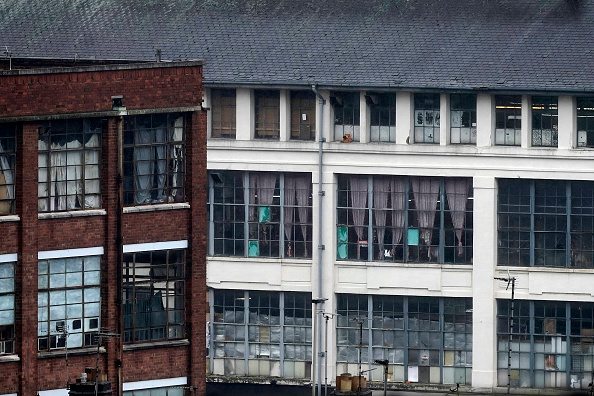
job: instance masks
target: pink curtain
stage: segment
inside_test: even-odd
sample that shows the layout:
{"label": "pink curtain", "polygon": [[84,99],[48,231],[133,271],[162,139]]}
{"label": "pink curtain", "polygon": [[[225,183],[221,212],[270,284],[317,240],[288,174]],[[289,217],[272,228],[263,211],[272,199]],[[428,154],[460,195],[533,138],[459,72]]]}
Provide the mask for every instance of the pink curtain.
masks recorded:
{"label": "pink curtain", "polygon": [[392,239],[393,249],[401,242],[403,235],[403,231],[405,223],[405,208],[407,196],[406,184],[404,179],[400,177],[395,177],[390,180],[391,203],[392,211],[392,225],[393,241]]}
{"label": "pink curtain", "polygon": [[285,234],[288,244],[286,247],[286,257],[292,257],[292,246],[291,246],[293,226],[294,225],[295,203],[295,185],[296,181],[294,175],[286,175],[284,183],[284,228]]}
{"label": "pink curtain", "polygon": [[376,233],[378,241],[378,259],[383,258],[384,242],[385,230],[387,214],[390,183],[390,177],[375,177],[373,187],[374,215],[376,229]]}
{"label": "pink curtain", "polygon": [[465,223],[465,211],[471,182],[471,178],[446,178],[445,184],[446,194],[450,211],[453,226],[455,230],[455,234],[458,242],[458,256],[462,256],[464,251],[462,243],[462,234]]}
{"label": "pink curtain", "polygon": [[351,211],[355,227],[355,231],[359,240],[363,240],[365,235],[364,233],[365,229],[365,215],[367,210],[368,180],[367,176],[352,176],[350,179],[350,190],[352,206]]}
{"label": "pink curtain", "polygon": [[[439,194],[440,184],[440,180],[437,178],[425,177],[411,177],[411,183],[417,211],[418,223],[420,230],[420,234],[421,238],[428,247],[431,245],[432,233],[435,220],[436,207]],[[428,254],[431,258],[430,250],[428,248]]]}

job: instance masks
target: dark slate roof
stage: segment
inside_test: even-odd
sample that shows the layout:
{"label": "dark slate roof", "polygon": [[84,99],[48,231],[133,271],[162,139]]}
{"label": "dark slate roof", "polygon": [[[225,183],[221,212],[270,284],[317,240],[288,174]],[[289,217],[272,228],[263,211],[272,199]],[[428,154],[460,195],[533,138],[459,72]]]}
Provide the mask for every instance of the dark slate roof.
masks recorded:
{"label": "dark slate roof", "polygon": [[205,84],[241,84],[308,85],[358,87],[501,90],[594,92],[594,0],[186,0],[2,0],[0,4],[0,53],[7,46],[13,57],[154,60],[156,47],[161,49],[163,59],[174,60],[204,59]]}

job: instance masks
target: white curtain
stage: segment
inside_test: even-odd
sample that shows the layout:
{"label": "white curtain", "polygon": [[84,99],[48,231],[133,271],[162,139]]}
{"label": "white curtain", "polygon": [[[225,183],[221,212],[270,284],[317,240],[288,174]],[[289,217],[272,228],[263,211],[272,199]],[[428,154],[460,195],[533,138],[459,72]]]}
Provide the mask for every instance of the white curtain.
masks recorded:
{"label": "white curtain", "polygon": [[67,209],[67,174],[66,170],[67,160],[67,153],[65,150],[65,146],[57,143],[51,143],[50,162],[50,190],[49,211],[63,211]]}
{"label": "white curtain", "polygon": [[384,242],[385,230],[387,214],[390,183],[390,178],[386,177],[375,177],[373,187],[374,212],[374,216],[376,228],[376,232],[378,241],[378,259],[383,258]]}
{"label": "white curtain", "polygon": [[[72,142],[67,142],[66,147],[73,150],[66,151],[66,176],[67,184],[66,188],[67,192],[66,202],[67,206],[67,210],[75,209],[77,206],[77,199],[82,197],[82,189],[83,183],[82,179],[83,175],[82,170],[82,143],[77,140],[70,141]],[[84,203],[79,201],[80,207],[84,207]]]}
{"label": "white curtain", "polygon": [[[154,173],[154,159],[152,155],[152,147],[148,146],[136,146],[134,150],[136,173],[136,203],[139,204],[150,203],[151,199],[151,193],[152,181]],[[147,144],[151,143],[151,135],[150,130],[143,128],[138,128],[135,132],[135,141],[137,145]]]}
{"label": "white curtain", "polygon": [[469,190],[471,185],[471,179],[467,178],[446,178],[445,184],[446,194],[447,198],[453,225],[458,243],[458,256],[462,256],[464,251],[462,243],[462,235],[465,223],[465,213]]}
{"label": "white curtain", "polygon": [[[436,178],[426,177],[412,177],[411,182],[415,203],[417,210],[418,225],[419,225],[421,238],[427,246],[431,246],[432,232],[434,227],[436,207],[439,194],[440,184],[440,180]],[[430,250],[428,250],[429,258],[430,256]]]}
{"label": "white curtain", "polygon": [[364,226],[366,212],[368,189],[368,178],[365,176],[352,176],[350,179],[350,190],[352,205],[351,211],[355,227],[355,231],[359,240],[363,240],[364,236],[365,224]]}
{"label": "white curtain", "polygon": [[156,182],[157,193],[156,200],[158,202],[166,202],[166,197],[165,190],[166,184],[167,162],[166,137],[166,127],[155,129],[155,143],[157,143],[154,150],[155,160],[155,175],[154,179]]}
{"label": "white curtain", "polygon": [[[4,179],[0,181],[0,200],[2,199],[11,200],[15,198],[14,191],[14,178],[13,171],[11,168],[9,158],[7,155],[1,155],[5,151],[1,143],[0,146],[0,175]],[[10,203],[3,205],[3,202],[0,201],[0,208],[6,206],[9,212],[11,207]],[[4,213],[4,211],[0,209],[0,213]]]}
{"label": "white curtain", "polygon": [[99,134],[93,134],[89,140],[87,141],[85,145],[87,149],[84,154],[85,160],[85,197],[84,208],[98,208],[100,205],[100,184],[99,163],[100,149],[93,149],[94,147],[100,148]]}
{"label": "white curtain", "polygon": [[296,193],[298,209],[299,221],[301,225],[301,229],[304,243],[304,256],[308,258],[307,241],[307,232],[309,220],[308,216],[309,212],[308,203],[310,192],[311,183],[311,179],[309,175],[300,175],[296,177]]}
{"label": "white curtain", "polygon": [[[172,192],[171,190],[172,200],[177,202],[181,200],[183,197],[182,191],[178,191],[178,189],[183,187],[183,144],[172,144],[170,156],[173,165],[172,168],[173,175],[172,176],[171,184]],[[171,141],[174,142],[183,142],[184,118],[182,115],[175,120]]]}
{"label": "white curtain", "polygon": [[392,242],[394,249],[401,242],[403,235],[403,231],[405,224],[405,208],[407,196],[406,184],[403,178],[399,177],[393,177],[390,181],[391,202],[392,214],[392,231],[393,235]]}

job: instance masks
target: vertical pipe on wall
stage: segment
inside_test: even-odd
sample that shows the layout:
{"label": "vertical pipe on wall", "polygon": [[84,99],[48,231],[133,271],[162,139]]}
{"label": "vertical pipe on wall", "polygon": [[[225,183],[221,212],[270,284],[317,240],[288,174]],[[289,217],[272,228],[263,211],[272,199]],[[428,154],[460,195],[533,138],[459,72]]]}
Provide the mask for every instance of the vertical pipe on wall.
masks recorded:
{"label": "vertical pipe on wall", "polygon": [[117,395],[122,395],[123,389],[122,366],[124,337],[123,336],[123,316],[122,301],[123,295],[122,291],[123,285],[123,247],[122,224],[123,202],[123,125],[124,121],[122,115],[116,119],[117,133],[117,154],[118,158],[117,185],[117,205],[116,209],[117,215],[117,222],[116,227],[117,233],[116,237],[117,255],[117,294],[116,298],[117,320],[117,331],[120,336],[118,339],[118,346],[116,366],[117,368]]}
{"label": "vertical pipe on wall", "polygon": [[[317,120],[319,127],[317,132],[318,138],[318,214],[318,268],[318,297],[314,303],[314,324],[317,320],[318,310],[322,308],[317,305],[324,302],[323,296],[322,277],[323,268],[322,261],[322,257],[324,248],[323,241],[322,216],[323,212],[322,206],[324,193],[322,180],[323,174],[323,144],[325,140],[323,136],[323,111],[326,101],[323,97],[317,90],[314,83],[312,90],[318,99],[319,116]],[[316,358],[315,341],[312,351],[312,375],[314,382],[312,385],[312,393],[315,393],[314,387],[315,385],[315,369],[317,360],[318,395],[321,395],[321,387],[322,367],[320,363]],[[322,341],[322,332],[321,326],[317,326],[316,333],[312,336],[317,338],[317,344],[321,349]],[[323,353],[318,355],[322,357]]]}

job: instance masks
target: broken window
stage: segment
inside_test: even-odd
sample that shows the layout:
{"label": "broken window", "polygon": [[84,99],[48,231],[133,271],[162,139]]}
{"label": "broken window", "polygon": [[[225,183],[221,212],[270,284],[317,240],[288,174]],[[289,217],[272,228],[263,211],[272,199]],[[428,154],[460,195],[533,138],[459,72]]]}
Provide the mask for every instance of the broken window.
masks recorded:
{"label": "broken window", "polygon": [[255,104],[255,138],[260,139],[267,139],[278,140],[280,136],[280,92],[277,90],[254,90]]}
{"label": "broken window", "polygon": [[314,93],[310,91],[291,91],[291,140],[315,140],[316,116],[316,97]]}
{"label": "broken window", "polygon": [[100,302],[100,256],[58,258],[47,260],[39,260],[38,265],[38,351],[45,351],[66,348],[75,348],[96,345],[97,341],[95,334],[99,331],[101,311]]}
{"label": "broken window", "polygon": [[383,370],[374,370],[378,365],[375,360],[388,360],[388,380],[398,382],[410,382],[442,384],[470,384],[472,365],[472,300],[468,298],[445,298],[341,294],[337,296],[337,372],[357,373],[360,351],[362,364],[370,364],[371,381],[383,381]]}
{"label": "broken window", "polygon": [[236,135],[236,91],[233,89],[211,89],[211,103],[212,108],[211,112],[212,116],[212,126],[211,137],[216,138],[229,138],[234,139]]}
{"label": "broken window", "polygon": [[594,182],[583,182],[532,180],[514,180],[500,179],[499,184],[498,209],[498,264],[518,266],[593,268],[594,245]]}
{"label": "broken window", "polygon": [[311,257],[312,217],[311,177],[309,174],[291,173],[212,171],[210,179],[211,189],[209,196],[209,205],[211,216],[211,227],[210,238],[212,246],[211,254],[221,255],[257,257],[297,257],[302,258]]}
{"label": "broken window", "polygon": [[311,372],[312,319],[311,298],[309,293],[256,291],[214,290],[211,305],[211,311],[214,317],[213,326],[212,352],[210,356],[214,367],[213,374],[233,376],[247,375],[267,377],[271,376],[291,378],[310,378]]}
{"label": "broken window", "polygon": [[521,145],[521,119],[522,115],[521,102],[521,95],[495,95],[495,116],[496,120],[495,141],[495,145],[504,145],[517,146]]}
{"label": "broken window", "polygon": [[365,96],[368,105],[370,106],[370,140],[373,142],[395,142],[396,116],[396,97],[395,93],[369,93]]}
{"label": "broken window", "polygon": [[532,146],[557,147],[558,145],[558,115],[557,96],[532,96]]}
{"label": "broken window", "polygon": [[440,143],[440,95],[436,94],[414,93],[414,143]]}
{"label": "broken window", "polygon": [[360,137],[360,94],[357,92],[334,92],[330,98],[331,103],[334,111],[334,140],[346,142],[359,141]]}
{"label": "broken window", "polygon": [[15,262],[1,262],[0,265],[0,356],[4,354],[11,354],[15,353]]}
{"label": "broken window", "polygon": [[472,259],[472,191],[470,178],[452,178],[350,175],[339,175],[338,182],[337,226],[337,259],[342,260],[374,260],[406,262],[470,263]]}
{"label": "broken window", "polygon": [[594,97],[577,97],[577,147],[594,147]]}
{"label": "broken window", "polygon": [[97,208],[101,207],[100,182],[101,132],[101,120],[97,119],[74,119],[76,120],[50,121],[39,125],[38,155],[38,211],[47,212]]}
{"label": "broken window", "polygon": [[15,214],[15,181],[16,159],[16,125],[12,124],[0,124],[0,215]]}
{"label": "broken window", "polygon": [[125,117],[124,130],[124,205],[132,205],[185,202],[184,180],[185,172],[185,118],[183,114],[153,114],[139,116]]}
{"label": "broken window", "polygon": [[179,339],[184,337],[185,311],[184,307],[185,291],[185,251],[181,249],[172,249],[130,253],[124,254],[123,277],[123,290],[124,342],[131,343],[159,340]]}
{"label": "broken window", "polygon": [[477,124],[476,108],[477,106],[476,95],[472,94],[450,94],[450,144],[476,144]]}

